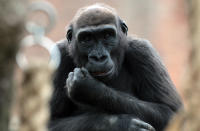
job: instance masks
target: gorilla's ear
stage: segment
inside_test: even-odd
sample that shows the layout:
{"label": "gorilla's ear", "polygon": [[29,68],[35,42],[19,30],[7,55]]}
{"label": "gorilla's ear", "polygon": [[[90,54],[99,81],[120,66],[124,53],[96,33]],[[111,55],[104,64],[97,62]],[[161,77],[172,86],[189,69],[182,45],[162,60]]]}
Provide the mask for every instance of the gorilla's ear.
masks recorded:
{"label": "gorilla's ear", "polygon": [[68,30],[67,31],[66,37],[69,43],[71,42],[72,38],[72,26],[69,26]]}
{"label": "gorilla's ear", "polygon": [[125,35],[127,35],[128,29],[128,28],[125,22],[120,19],[120,24],[122,31]]}

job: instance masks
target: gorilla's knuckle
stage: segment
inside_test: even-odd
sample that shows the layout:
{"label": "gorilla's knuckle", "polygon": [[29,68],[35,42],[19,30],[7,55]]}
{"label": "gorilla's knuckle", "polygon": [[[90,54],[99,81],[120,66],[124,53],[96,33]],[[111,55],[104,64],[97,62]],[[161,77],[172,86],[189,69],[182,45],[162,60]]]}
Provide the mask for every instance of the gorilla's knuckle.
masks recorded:
{"label": "gorilla's knuckle", "polygon": [[70,72],[68,75],[68,77],[72,76],[73,74],[73,72]]}
{"label": "gorilla's knuckle", "polygon": [[155,129],[149,124],[145,122],[138,119],[131,119],[131,127],[144,129],[150,131],[155,131]]}
{"label": "gorilla's knuckle", "polygon": [[78,79],[74,79],[73,82],[73,86],[79,85],[77,84],[79,83]]}

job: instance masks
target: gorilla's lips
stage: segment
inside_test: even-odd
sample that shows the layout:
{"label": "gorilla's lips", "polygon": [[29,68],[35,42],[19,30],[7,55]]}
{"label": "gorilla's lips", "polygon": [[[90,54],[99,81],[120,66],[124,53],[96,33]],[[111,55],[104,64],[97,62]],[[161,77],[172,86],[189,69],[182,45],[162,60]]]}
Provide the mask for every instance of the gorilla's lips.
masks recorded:
{"label": "gorilla's lips", "polygon": [[113,68],[110,69],[106,71],[101,72],[99,71],[95,72],[91,72],[90,71],[91,75],[96,76],[105,76],[109,75],[113,72]]}
{"label": "gorilla's lips", "polygon": [[95,76],[99,76],[106,75],[108,73],[106,72],[92,72],[91,74]]}

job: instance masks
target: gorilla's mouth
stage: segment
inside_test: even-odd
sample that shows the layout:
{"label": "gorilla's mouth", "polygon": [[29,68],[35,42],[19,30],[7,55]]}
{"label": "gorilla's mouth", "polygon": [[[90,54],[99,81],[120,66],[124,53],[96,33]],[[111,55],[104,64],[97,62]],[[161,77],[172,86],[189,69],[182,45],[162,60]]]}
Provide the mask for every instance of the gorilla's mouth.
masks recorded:
{"label": "gorilla's mouth", "polygon": [[90,71],[91,75],[99,77],[111,75],[109,74],[112,74],[113,70],[113,68],[112,68],[108,70],[103,72],[98,71],[96,72],[91,72]]}

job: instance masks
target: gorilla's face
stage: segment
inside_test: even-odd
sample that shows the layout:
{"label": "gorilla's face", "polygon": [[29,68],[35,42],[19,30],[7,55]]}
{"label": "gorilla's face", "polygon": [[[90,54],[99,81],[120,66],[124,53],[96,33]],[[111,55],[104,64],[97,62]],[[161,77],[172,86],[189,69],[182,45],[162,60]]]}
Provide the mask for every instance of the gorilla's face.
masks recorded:
{"label": "gorilla's face", "polygon": [[124,35],[125,33],[121,27],[122,24],[120,22],[114,14],[110,12],[105,12],[105,10],[94,8],[81,13],[74,21],[70,28],[69,29],[67,35],[68,40],[72,48],[70,49],[74,60],[78,67],[84,67],[89,71],[91,75],[98,79],[104,80],[103,79],[109,80],[112,76],[118,72],[119,62],[120,61],[118,57],[121,57],[121,52],[119,52],[120,44],[120,40],[123,32]]}
{"label": "gorilla's face", "polygon": [[118,46],[119,40],[118,42],[116,27],[113,25],[100,25],[96,26],[90,26],[83,28],[79,29],[79,30],[76,34],[76,42],[77,48],[86,58],[87,56],[87,61],[85,61],[84,65],[93,76],[96,77],[100,78],[101,77],[111,77],[113,74],[115,69],[115,65],[111,57],[111,51]]}

